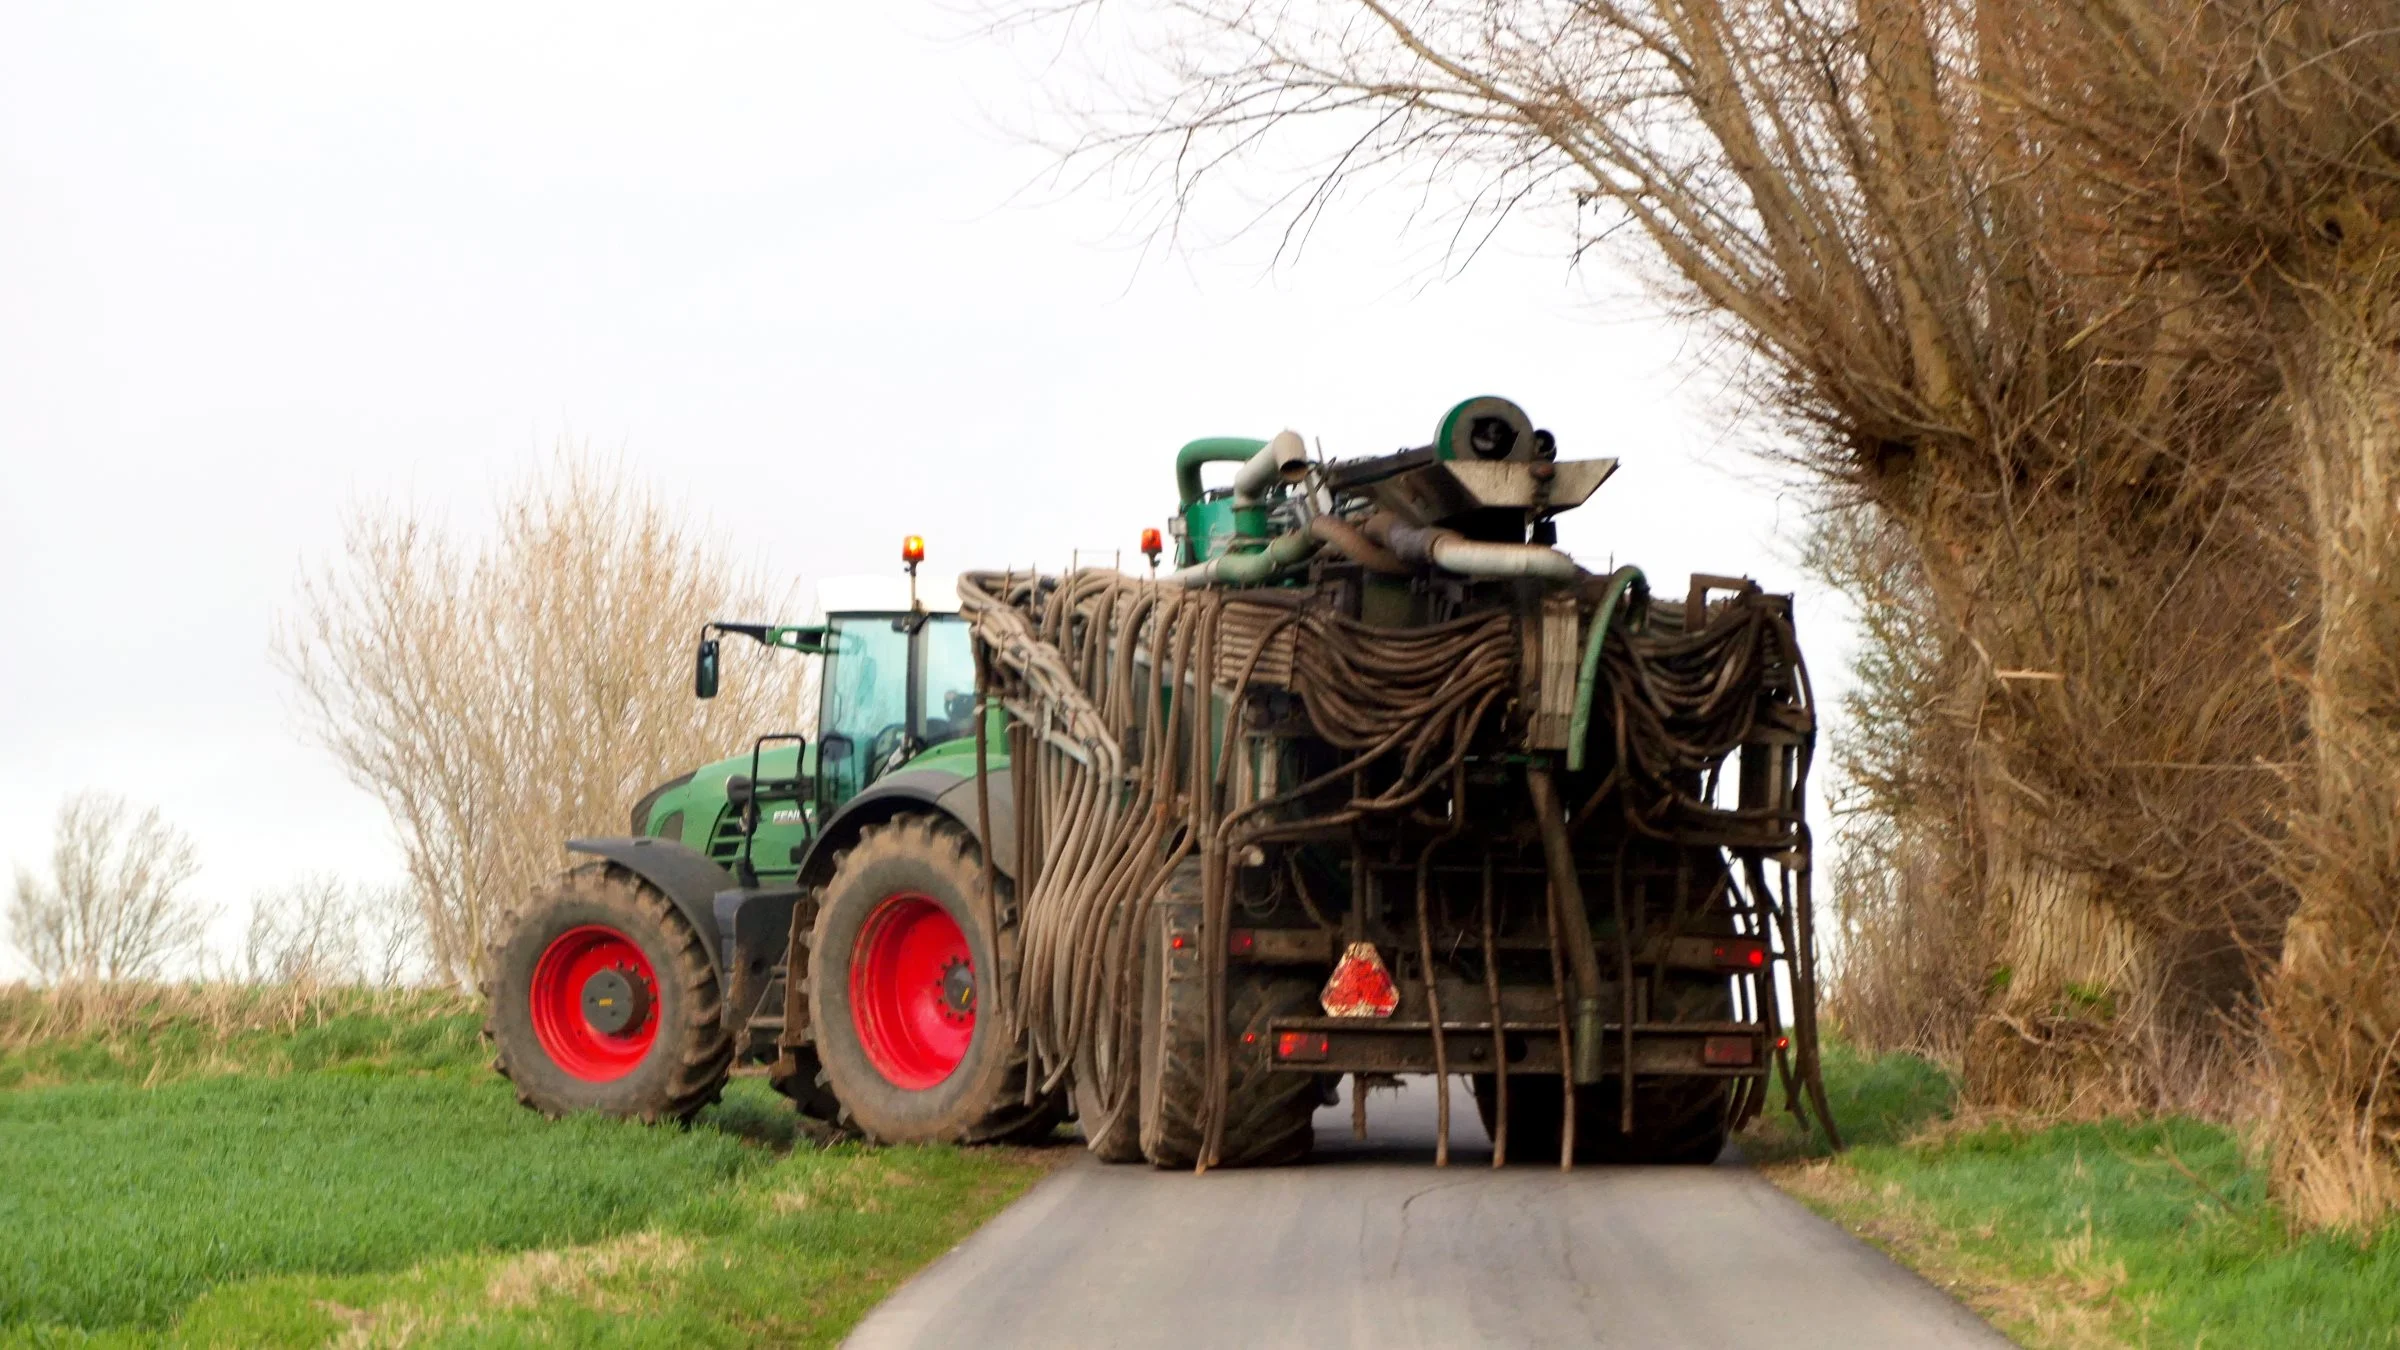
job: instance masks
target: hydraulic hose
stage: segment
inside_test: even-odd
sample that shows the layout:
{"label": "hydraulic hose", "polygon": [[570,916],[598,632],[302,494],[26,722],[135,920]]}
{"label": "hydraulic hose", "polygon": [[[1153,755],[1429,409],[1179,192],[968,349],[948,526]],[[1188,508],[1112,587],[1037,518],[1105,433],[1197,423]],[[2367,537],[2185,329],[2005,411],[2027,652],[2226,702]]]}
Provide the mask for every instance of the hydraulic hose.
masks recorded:
{"label": "hydraulic hose", "polygon": [[[1560,936],[1576,985],[1575,1027],[1572,1043],[1571,1077],[1576,1084],[1587,1085],[1600,1081],[1604,1030],[1600,998],[1601,977],[1579,878],[1560,803],[1549,768],[1537,763],[1526,768],[1526,781],[1541,840]],[[1631,938],[1621,930],[1616,937],[1621,946]]]}
{"label": "hydraulic hose", "polygon": [[1575,699],[1568,735],[1567,768],[1571,772],[1583,769],[1602,647],[1620,601],[1630,587],[1638,586],[1647,594],[1646,578],[1637,566],[1627,565],[1612,573],[1585,642],[1580,662]]}
{"label": "hydraulic hose", "polygon": [[1350,559],[1379,574],[1398,576],[1408,576],[1414,570],[1396,555],[1371,539],[1356,526],[1334,515],[1318,515],[1309,522],[1309,529],[1312,534]]}

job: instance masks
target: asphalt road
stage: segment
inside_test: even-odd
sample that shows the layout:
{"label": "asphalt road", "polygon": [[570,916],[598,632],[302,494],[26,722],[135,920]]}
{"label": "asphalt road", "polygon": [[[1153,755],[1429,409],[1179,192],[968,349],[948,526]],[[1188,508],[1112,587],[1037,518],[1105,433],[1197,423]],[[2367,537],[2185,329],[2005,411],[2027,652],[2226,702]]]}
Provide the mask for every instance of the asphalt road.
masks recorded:
{"label": "asphalt road", "polygon": [[1369,1141],[1352,1142],[1346,1105],[1319,1113],[1317,1160],[1297,1168],[1193,1174],[1099,1165],[1083,1154],[885,1301],[845,1343],[856,1350],[908,1347],[1375,1347],[1561,1346],[1939,1348],[2009,1344],[1950,1297],[1786,1196],[1734,1160],[1703,1168],[1489,1168],[1488,1146],[1463,1091],[1455,1094],[1452,1166],[1433,1168],[1433,1083],[1416,1079],[1401,1093],[1372,1095]]}

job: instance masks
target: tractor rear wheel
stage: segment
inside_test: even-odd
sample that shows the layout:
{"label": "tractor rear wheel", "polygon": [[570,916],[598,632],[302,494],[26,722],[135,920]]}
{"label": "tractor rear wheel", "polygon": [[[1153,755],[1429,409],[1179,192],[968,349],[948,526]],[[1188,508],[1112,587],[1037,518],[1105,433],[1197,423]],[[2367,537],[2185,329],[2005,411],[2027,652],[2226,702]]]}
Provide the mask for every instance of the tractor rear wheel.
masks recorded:
{"label": "tractor rear wheel", "polygon": [[943,818],[911,815],[868,829],[842,858],[823,893],[809,951],[810,1025],[827,1086],[840,1102],[843,1122],[882,1142],[1030,1142],[1050,1134],[1065,1115],[1060,1093],[1025,1101],[1030,1062],[1024,1037],[1008,1037],[997,1021],[982,1015],[999,969],[997,938],[978,920],[976,898],[983,885],[980,856],[966,832]]}
{"label": "tractor rear wheel", "polygon": [[[1196,859],[1178,866],[1154,911],[1157,921],[1146,942],[1140,1026],[1139,1144],[1155,1166],[1193,1168],[1202,1155],[1209,1079],[1207,1064],[1208,984],[1201,942],[1200,867]],[[1303,1160],[1313,1148],[1313,1115],[1321,1097],[1316,1077],[1272,1070],[1270,1021],[1276,1017],[1313,1015],[1318,985],[1309,979],[1236,968],[1227,978],[1226,1074],[1218,1166],[1272,1166]]]}
{"label": "tractor rear wheel", "polygon": [[719,1098],[733,1057],[732,1039],[722,1023],[718,978],[698,935],[668,898],[644,881],[605,863],[579,866],[542,885],[504,928],[487,957],[485,1036],[497,1049],[493,1067],[513,1081],[520,1102],[553,1117],[587,1111],[648,1121],[685,1120]]}

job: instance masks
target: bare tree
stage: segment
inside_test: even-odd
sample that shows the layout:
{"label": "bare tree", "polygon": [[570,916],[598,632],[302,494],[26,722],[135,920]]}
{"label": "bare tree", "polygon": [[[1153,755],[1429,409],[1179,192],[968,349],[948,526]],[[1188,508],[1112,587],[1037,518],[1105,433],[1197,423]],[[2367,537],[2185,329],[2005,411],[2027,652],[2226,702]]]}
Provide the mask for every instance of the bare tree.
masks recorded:
{"label": "bare tree", "polygon": [[360,910],[340,878],[319,872],[254,896],[242,951],[242,974],[247,983],[309,986],[356,982],[362,962]]}
{"label": "bare tree", "polygon": [[313,873],[254,895],[238,961],[227,974],[248,984],[280,984],[305,988],[334,985],[352,985],[389,990],[410,983],[424,967],[424,916],[415,896],[406,885],[353,885],[332,874]]}
{"label": "bare tree", "polygon": [[356,890],[358,978],[373,989],[390,990],[421,982],[429,965],[424,912],[411,888],[405,883],[362,886]]}
{"label": "bare tree", "polygon": [[2055,1111],[2178,1105],[2192,1050],[2267,997],[2279,1066],[2285,1189],[2309,1216],[2341,1223],[2400,1203],[2400,979],[2400,744],[2392,348],[2400,285],[2400,4],[2229,0],[1171,0],[1144,9],[1153,78],[1115,105],[1081,110],[1086,160],[1121,170],[1174,220],[1213,180],[1266,169],[1289,241],[1351,183],[1380,178],[1421,192],[1469,245],[1502,217],[1534,209],[1620,251],[1744,363],[1756,423],[1780,433],[1773,452],[1847,516],[1831,576],[1858,585],[1857,558],[1883,555],[1935,625],[1870,629],[1869,653],[1912,701],[1910,715],[1867,726],[1863,803],[1884,845],[1937,856],[1907,865],[1944,885],[1868,888],[1885,921],[1955,923],[1904,898],[1964,886],[1985,979],[1965,1057],[1969,1090],[1986,1101]]}
{"label": "bare tree", "polygon": [[730,752],[759,732],[786,728],[798,714],[798,665],[761,652],[754,667],[729,671],[725,696],[704,704],[691,697],[691,647],[704,620],[771,612],[776,594],[614,466],[562,451],[500,506],[497,537],[475,554],[416,512],[389,506],[362,509],[351,519],[344,560],[308,579],[275,644],[278,662],[294,681],[310,732],[390,811],[424,918],[429,961],[443,980],[470,983],[502,921],[538,878],[566,863],[563,841],[578,834],[624,832],[626,811],[642,791],[672,772]]}
{"label": "bare tree", "polygon": [[49,879],[42,879],[19,867],[8,915],[10,938],[40,980],[47,983],[108,982],[156,979],[196,946],[207,916],[182,891],[199,869],[196,850],[186,834],[163,821],[156,807],[137,812],[122,799],[106,793],[84,792],[66,799],[57,818]]}

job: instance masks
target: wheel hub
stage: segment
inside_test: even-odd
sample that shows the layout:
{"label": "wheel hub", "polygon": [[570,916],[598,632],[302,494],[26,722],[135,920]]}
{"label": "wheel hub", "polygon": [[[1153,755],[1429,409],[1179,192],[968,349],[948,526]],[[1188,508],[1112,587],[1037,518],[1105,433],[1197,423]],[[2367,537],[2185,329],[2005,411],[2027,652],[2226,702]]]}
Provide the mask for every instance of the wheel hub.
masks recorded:
{"label": "wheel hub", "polygon": [[658,992],[655,970],[645,952],[624,932],[603,924],[586,924],[569,929],[552,940],[537,960],[527,992],[530,1017],[535,1036],[552,1063],[567,1076],[588,1083],[606,1083],[625,1077],[641,1064],[656,1043]]}
{"label": "wheel hub", "polygon": [[963,958],[952,957],[944,967],[939,986],[942,1017],[952,1022],[972,1024],[975,1002],[975,991],[972,968]]}
{"label": "wheel hub", "polygon": [[613,966],[599,969],[585,981],[581,1000],[583,1017],[592,1029],[604,1035],[623,1036],[639,1029],[649,1012],[647,990],[626,967]]}
{"label": "wheel hub", "polygon": [[944,1081],[963,1062],[972,1043],[976,1017],[975,974],[965,932],[948,911],[925,894],[902,892],[885,897],[862,925],[851,956],[850,995],[853,1024],[862,1050],[873,1068],[895,1087],[915,1091],[930,1089]]}

